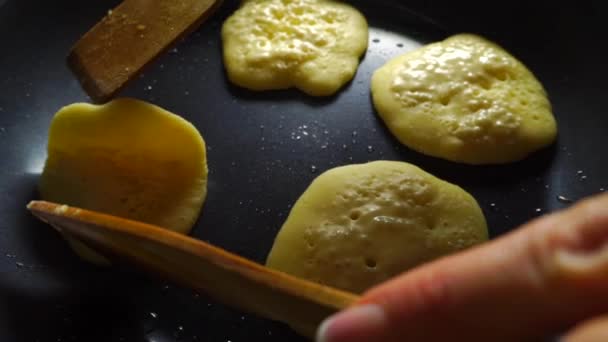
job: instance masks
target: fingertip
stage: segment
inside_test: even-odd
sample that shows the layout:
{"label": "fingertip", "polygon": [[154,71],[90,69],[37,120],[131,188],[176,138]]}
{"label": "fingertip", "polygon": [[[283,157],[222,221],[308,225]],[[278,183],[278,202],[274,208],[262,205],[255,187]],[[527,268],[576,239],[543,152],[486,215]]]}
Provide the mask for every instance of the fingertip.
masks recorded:
{"label": "fingertip", "polygon": [[567,342],[599,342],[608,340],[608,316],[604,316],[596,318],[584,322],[575,327],[563,337],[560,341]]}
{"label": "fingertip", "polygon": [[329,338],[327,337],[328,333],[327,332],[329,327],[331,323],[331,317],[329,318],[324,320],[318,328],[316,334],[315,341],[318,342],[328,342]]}
{"label": "fingertip", "polygon": [[582,277],[586,276],[596,280],[596,276],[601,276],[605,283],[608,270],[608,195],[599,195],[583,201],[570,209],[558,224],[559,228],[553,239],[553,254],[552,258],[553,264],[562,275]]}
{"label": "fingertip", "polygon": [[352,342],[375,341],[380,338],[387,328],[387,322],[385,312],[380,306],[372,304],[366,304],[353,307],[328,318],[319,327],[316,336],[316,342]]}

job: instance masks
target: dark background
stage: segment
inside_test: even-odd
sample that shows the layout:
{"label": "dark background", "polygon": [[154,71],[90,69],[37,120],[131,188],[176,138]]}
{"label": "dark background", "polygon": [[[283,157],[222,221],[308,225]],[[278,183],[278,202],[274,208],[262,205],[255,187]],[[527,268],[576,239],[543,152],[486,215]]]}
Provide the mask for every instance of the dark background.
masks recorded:
{"label": "dark background", "polygon": [[[607,53],[602,52],[606,35],[605,6],[598,1],[576,1],[559,5],[555,2],[533,1],[496,2],[410,1],[407,6],[398,1],[353,1],[370,21],[370,48],[353,82],[333,98],[313,99],[294,91],[252,93],[230,86],[224,76],[219,38],[221,23],[235,8],[237,1],[228,1],[213,18],[145,72],[123,94],[147,100],[185,117],[201,131],[208,145],[210,175],[209,194],[194,236],[262,263],[276,233],[296,199],[318,173],[334,166],[380,159],[410,161],[444,179],[461,185],[478,199],[488,219],[492,236],[496,236],[534,217],[570,205],[556,200],[559,195],[575,200],[607,189],[608,157],[606,153],[608,122],[606,110]],[[275,341],[300,340],[283,325],[233,311],[211,300],[138,273],[97,268],[77,260],[57,233],[32,218],[25,210],[25,204],[36,197],[36,183],[44,161],[47,130],[53,114],[64,105],[88,99],[64,64],[69,47],[118,1],[97,0],[75,1],[0,0],[0,175],[0,341]],[[425,157],[397,144],[374,113],[369,98],[369,75],[388,59],[422,44],[464,31],[481,34],[501,44],[530,67],[548,90],[561,131],[556,145],[516,164],[491,167],[466,166]]]}

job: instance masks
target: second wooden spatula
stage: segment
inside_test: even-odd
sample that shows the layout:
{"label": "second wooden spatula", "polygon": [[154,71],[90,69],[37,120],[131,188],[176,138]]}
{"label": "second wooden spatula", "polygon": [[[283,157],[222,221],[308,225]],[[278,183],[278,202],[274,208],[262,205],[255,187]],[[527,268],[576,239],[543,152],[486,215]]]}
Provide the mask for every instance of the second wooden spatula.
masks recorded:
{"label": "second wooden spatula", "polygon": [[68,64],[77,77],[82,86],[94,102],[100,103],[109,100],[143,69],[182,38],[200,25],[220,6],[222,0],[125,0],[114,9],[108,11],[106,16],[81,38],[72,49],[68,57]]}

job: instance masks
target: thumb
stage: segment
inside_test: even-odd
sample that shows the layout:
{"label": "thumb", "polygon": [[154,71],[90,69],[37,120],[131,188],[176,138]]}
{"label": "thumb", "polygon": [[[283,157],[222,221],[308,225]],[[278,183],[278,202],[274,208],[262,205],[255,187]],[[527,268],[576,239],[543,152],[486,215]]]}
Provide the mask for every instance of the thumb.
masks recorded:
{"label": "thumb", "polygon": [[322,342],[397,341],[449,341],[470,340],[507,341],[536,339],[562,331],[582,320],[608,311],[608,210],[608,195],[602,195],[582,202],[567,210],[540,218],[501,238],[464,252],[441,259],[406,273],[365,293],[357,305],[326,320],[319,329],[317,340]]}

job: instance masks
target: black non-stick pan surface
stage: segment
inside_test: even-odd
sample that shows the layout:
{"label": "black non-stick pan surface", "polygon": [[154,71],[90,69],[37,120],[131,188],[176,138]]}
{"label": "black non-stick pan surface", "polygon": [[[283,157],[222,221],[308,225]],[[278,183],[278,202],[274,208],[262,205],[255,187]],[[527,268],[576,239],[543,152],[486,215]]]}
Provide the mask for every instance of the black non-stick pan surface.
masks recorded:
{"label": "black non-stick pan surface", "polygon": [[[237,7],[237,1],[227,1],[212,19],[168,53],[125,90],[123,95],[144,99],[183,116],[200,130],[208,145],[209,195],[193,236],[262,263],[277,232],[295,200],[318,174],[334,166],[380,159],[409,161],[466,189],[477,198],[488,219],[491,235],[496,237],[532,218],[571,205],[557,197],[575,200],[608,189],[608,129],[605,43],[606,25],[602,1],[572,1],[565,3],[538,1],[508,1],[479,3],[471,1],[375,1],[352,1],[367,17],[371,27],[369,49],[354,80],[336,96],[322,99],[308,97],[296,91],[254,93],[236,88],[227,83],[221,59],[220,31],[223,20]],[[301,339],[285,326],[227,308],[209,298],[133,271],[97,268],[78,260],[54,231],[32,218],[25,210],[26,202],[37,197],[37,181],[45,159],[47,132],[53,114],[64,105],[88,99],[64,63],[69,47],[118,1],[114,0],[71,1],[0,0],[0,341],[297,341]],[[464,31],[481,34],[501,44],[530,67],[545,86],[553,104],[560,130],[557,144],[516,164],[486,167],[465,166],[424,156],[402,146],[392,137],[372,109],[369,93],[370,74],[388,59],[422,44]]]}

